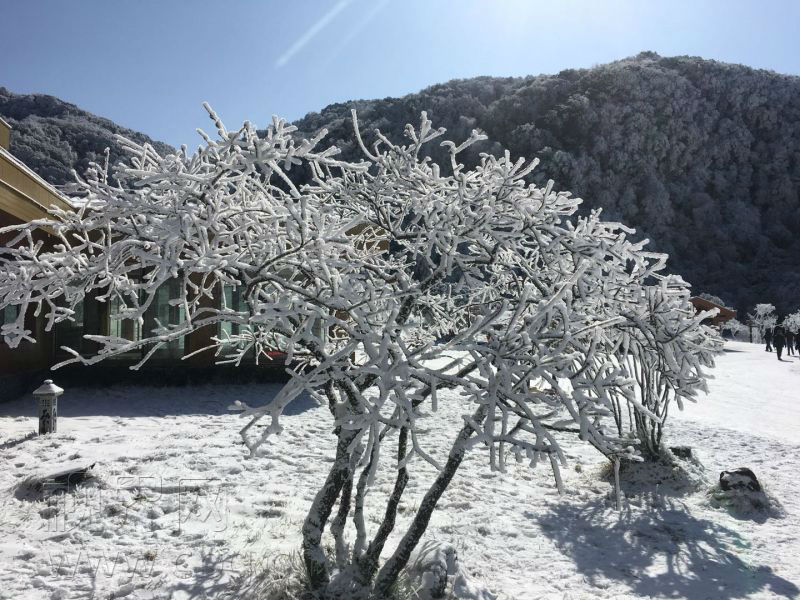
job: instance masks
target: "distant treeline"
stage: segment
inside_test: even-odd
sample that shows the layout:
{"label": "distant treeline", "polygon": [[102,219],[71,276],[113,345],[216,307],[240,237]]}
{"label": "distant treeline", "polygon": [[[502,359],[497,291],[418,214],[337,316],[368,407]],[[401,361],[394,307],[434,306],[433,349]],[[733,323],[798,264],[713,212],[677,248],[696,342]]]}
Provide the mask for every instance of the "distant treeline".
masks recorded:
{"label": "distant treeline", "polygon": [[[488,134],[490,141],[475,145],[464,160],[475,163],[480,152],[499,152],[506,147],[514,156],[537,157],[542,161],[531,178],[539,184],[554,178],[557,189],[569,190],[585,199],[585,210],[603,207],[606,218],[621,220],[652,241],[651,248],[671,254],[670,269],[684,276],[700,292],[714,294],[742,312],[758,302],[772,302],[782,313],[794,309],[800,296],[800,78],[690,57],[664,58],[649,52],[636,57],[589,69],[567,70],[556,75],[519,78],[484,77],[447,82],[404,97],[337,103],[297,121],[301,136],[309,137],[324,126],[330,130],[328,141],[342,147],[345,158],[358,159],[360,152],[353,141],[350,108],[357,108],[364,132],[377,128],[394,139],[401,139],[405,123],[417,123],[423,109],[437,126],[447,127],[449,139],[465,139],[475,127]],[[112,142],[111,133],[119,131],[141,140],[145,138],[48,96],[14,96],[0,87],[0,112],[16,129],[13,151],[55,184],[69,180],[68,169],[82,167]],[[444,150],[436,149],[433,156],[444,159]]]}

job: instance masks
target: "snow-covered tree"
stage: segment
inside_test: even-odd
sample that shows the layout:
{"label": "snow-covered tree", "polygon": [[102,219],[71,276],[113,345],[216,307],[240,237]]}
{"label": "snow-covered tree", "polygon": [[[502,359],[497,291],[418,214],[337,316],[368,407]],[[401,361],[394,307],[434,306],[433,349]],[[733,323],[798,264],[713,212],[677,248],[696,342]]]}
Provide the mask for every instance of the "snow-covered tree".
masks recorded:
{"label": "snow-covered tree", "polygon": [[782,324],[787,330],[794,334],[800,333],[800,311],[797,311],[788,315],[783,319]]}
{"label": "snow-covered tree", "polygon": [[[436,164],[425,150],[444,135],[423,114],[419,128],[407,126],[405,146],[376,133],[375,144],[365,145],[353,117],[362,163],[337,161],[335,148],[318,149],[324,130],[310,140],[295,141],[292,128],[277,117],[262,136],[250,122],[230,132],[209,108],[218,133],[196,152],[160,155],[148,146],[120,139],[131,155],[127,164],[94,166],[75,188],[82,207],[74,212],[53,211],[52,218],[0,230],[7,243],[0,251],[0,303],[44,312],[50,326],[70,318],[87,293],[114,306],[115,318],[141,323],[160,286],[172,281],[179,293],[171,302],[182,309],[177,323],[161,323],[134,341],[117,336],[89,336],[100,349],[87,357],[73,351],[69,362],[94,363],[135,348],[148,348],[143,363],[160,347],[204,326],[235,324],[239,333],[217,335],[210,349],[223,361],[240,362],[249,352],[263,358],[269,350],[283,350],[291,381],[264,406],[234,405],[248,421],[240,432],[252,455],[282,429],[281,416],[288,403],[305,391],[329,407],[337,454],[303,524],[303,555],[314,593],[382,599],[392,587],[424,533],[432,513],[468,451],[484,452],[492,469],[505,470],[508,459],[550,466],[560,490],[559,467],[566,461],[558,439],[570,431],[616,461],[637,451],[613,421],[625,405],[639,420],[663,423],[667,402],[692,399],[705,388],[703,365],[711,365],[715,341],[689,302],[689,288],[679,277],[662,275],[666,256],[646,252],[621,224],[603,221],[599,212],[577,219],[578,198],[525,182],[536,163],[482,154],[477,167],[465,170],[458,156],[485,137],[476,131],[463,143],[441,142],[450,163]],[[454,425],[453,444],[445,461],[437,461],[425,446],[424,415],[437,410],[439,391],[459,389],[463,419]],[[438,471],[396,547],[385,549],[404,492],[418,460],[433,464]],[[390,460],[397,475],[389,498],[376,498],[370,487],[380,463]],[[3,337],[12,347],[30,336],[21,318],[2,327]],[[368,500],[385,507],[383,519],[371,532],[364,517]],[[245,303],[239,308],[218,302],[226,285],[238,288]],[[47,250],[32,235],[37,226],[52,231],[59,243]],[[333,561],[321,549],[326,527],[336,541]]]}
{"label": "snow-covered tree", "polygon": [[765,331],[774,328],[777,323],[777,317],[775,314],[775,306],[768,303],[758,303],[755,307],[753,312],[748,315],[751,325],[755,327],[759,336],[759,340],[763,340]]}
{"label": "snow-covered tree", "polygon": [[746,326],[736,319],[730,319],[721,325],[721,331],[729,331],[734,339],[747,330]]}
{"label": "snow-covered tree", "polygon": [[628,435],[637,439],[642,455],[655,460],[663,454],[662,442],[664,430],[670,408],[675,402],[682,411],[684,400],[692,398],[691,390],[703,385],[703,373],[696,369],[698,365],[712,365],[711,355],[721,349],[722,341],[710,328],[698,325],[701,320],[716,313],[716,309],[692,318],[686,314],[686,299],[680,295],[664,293],[663,288],[646,286],[644,290],[644,306],[637,306],[637,316],[629,315],[632,320],[640,319],[643,326],[621,331],[618,339],[619,349],[618,356],[625,365],[626,371],[634,377],[637,401],[641,403],[645,410],[634,404],[629,398],[614,405],[613,415],[620,435]]}

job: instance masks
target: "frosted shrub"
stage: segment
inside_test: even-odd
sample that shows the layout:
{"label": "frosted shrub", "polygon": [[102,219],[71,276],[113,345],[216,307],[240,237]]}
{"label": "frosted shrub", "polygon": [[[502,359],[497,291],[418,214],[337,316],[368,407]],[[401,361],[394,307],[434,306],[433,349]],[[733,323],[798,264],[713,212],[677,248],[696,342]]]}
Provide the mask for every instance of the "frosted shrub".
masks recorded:
{"label": "frosted shrub", "polygon": [[[141,322],[159,287],[170,281],[178,293],[171,302],[183,308],[177,323],[161,324],[134,341],[113,336],[90,336],[100,350],[86,357],[73,350],[70,361],[90,364],[138,348],[147,347],[146,361],[156,349],[202,327],[229,324],[239,333],[215,337],[210,348],[221,362],[239,363],[247,356],[282,350],[292,380],[264,406],[234,405],[248,422],[240,432],[251,454],[281,431],[283,409],[304,391],[328,406],[337,452],[302,526],[302,553],[310,587],[315,594],[383,598],[393,587],[426,529],[432,513],[468,451],[484,451],[491,468],[505,471],[508,459],[551,468],[558,488],[564,456],[555,433],[571,432],[615,461],[636,451],[623,428],[613,423],[625,411],[636,424],[663,422],[670,399],[680,403],[705,389],[702,365],[711,364],[708,334],[688,302],[689,288],[679,277],[662,275],[666,256],[646,252],[623,225],[602,220],[599,211],[577,219],[578,198],[525,182],[536,163],[482,154],[478,166],[467,171],[458,156],[485,137],[478,132],[462,143],[442,141],[450,162],[436,165],[425,150],[444,136],[423,114],[418,129],[407,125],[405,146],[377,134],[369,148],[353,125],[365,160],[358,163],[339,162],[336,148],[318,149],[325,131],[310,140],[294,140],[291,127],[277,117],[261,137],[249,122],[232,132],[209,110],[218,134],[195,153],[161,154],[123,139],[131,159],[114,167],[96,165],[74,189],[82,207],[72,213],[54,210],[50,219],[0,230],[7,243],[0,251],[0,306],[37,307],[52,324],[71,319],[76,306],[89,292],[114,305],[117,319]],[[419,428],[423,414],[436,410],[443,389],[458,389],[461,420],[453,424],[453,443],[443,463],[431,457]],[[437,473],[396,547],[385,548],[407,484],[420,460],[435,465]],[[379,463],[391,461],[397,476],[387,499],[370,492]],[[22,318],[3,327],[5,341],[13,346],[30,336]],[[244,301],[239,309],[216,301],[225,285],[238,289]],[[48,227],[59,241],[47,251],[31,236],[35,227]],[[367,501],[386,508],[379,524],[370,530],[364,518]],[[322,552],[322,534],[327,527],[335,540],[335,557]]]}
{"label": "frosted shrub", "polygon": [[636,400],[626,397],[624,402],[616,402],[613,412],[619,434],[635,438],[640,446],[641,454],[648,459],[656,459],[663,454],[662,441],[664,429],[671,405],[683,410],[685,400],[692,400],[697,389],[705,389],[705,376],[698,365],[713,367],[713,355],[721,351],[722,340],[714,331],[699,323],[708,316],[705,312],[697,315],[680,286],[671,292],[663,287],[644,287],[644,303],[636,308],[640,316],[631,315],[631,319],[640,319],[640,326],[627,331],[622,329],[619,341],[619,353],[627,372],[635,378]]}

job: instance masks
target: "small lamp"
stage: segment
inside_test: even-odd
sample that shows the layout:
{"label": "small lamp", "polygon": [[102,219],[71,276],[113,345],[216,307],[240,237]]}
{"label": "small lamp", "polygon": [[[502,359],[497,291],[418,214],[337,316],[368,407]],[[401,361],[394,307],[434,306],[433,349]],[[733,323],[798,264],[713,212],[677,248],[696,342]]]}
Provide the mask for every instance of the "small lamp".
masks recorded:
{"label": "small lamp", "polygon": [[36,389],[33,394],[37,401],[37,405],[39,420],[39,435],[57,432],[57,401],[59,396],[63,394],[64,390],[53,383],[53,380],[46,380],[43,385]]}

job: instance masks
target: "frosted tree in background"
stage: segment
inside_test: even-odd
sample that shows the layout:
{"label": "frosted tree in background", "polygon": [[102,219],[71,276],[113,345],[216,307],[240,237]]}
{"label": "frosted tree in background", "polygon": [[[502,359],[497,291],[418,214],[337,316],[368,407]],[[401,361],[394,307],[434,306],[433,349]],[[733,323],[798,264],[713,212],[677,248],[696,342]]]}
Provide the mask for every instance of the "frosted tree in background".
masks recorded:
{"label": "frosted tree in background", "polygon": [[765,332],[770,329],[774,328],[777,323],[777,317],[775,314],[775,306],[768,303],[761,303],[756,305],[754,311],[748,315],[750,322],[756,329],[759,336],[759,341],[763,340]]}
{"label": "frosted tree in background", "polygon": [[746,326],[736,319],[730,319],[724,322],[721,326],[721,331],[729,331],[734,339],[747,330]]}
{"label": "frosted tree in background", "polygon": [[800,310],[788,315],[783,319],[782,324],[787,330],[794,334],[800,333]]}
{"label": "frosted tree in background", "polygon": [[[669,401],[693,400],[706,387],[703,366],[711,366],[716,342],[689,302],[689,288],[680,277],[663,275],[665,256],[646,252],[623,225],[603,221],[599,212],[575,219],[579,199],[525,182],[537,163],[482,154],[477,167],[465,170],[458,156],[485,137],[476,131],[463,143],[441,141],[450,161],[440,165],[427,158],[426,149],[443,138],[423,114],[419,127],[406,126],[406,145],[399,145],[378,133],[369,147],[354,127],[364,160],[358,163],[339,161],[336,148],[318,149],[325,131],[310,140],[295,141],[292,128],[277,117],[262,137],[249,122],[232,132],[209,110],[218,134],[195,153],[157,154],[151,147],[120,139],[131,155],[127,164],[94,166],[76,188],[81,207],[73,212],[54,211],[51,219],[0,229],[11,241],[0,249],[0,304],[45,312],[49,327],[72,318],[78,303],[89,293],[115,306],[116,318],[141,323],[160,286],[170,281],[180,290],[171,303],[182,308],[179,322],[159,325],[136,340],[113,336],[89,336],[100,349],[87,357],[73,350],[70,362],[89,364],[138,348],[147,348],[144,363],[160,347],[205,326],[237,325],[237,335],[217,335],[210,348],[222,362],[239,363],[247,356],[282,350],[291,380],[266,406],[233,405],[247,421],[240,433],[253,456],[282,429],[281,414],[291,401],[306,392],[329,408],[337,453],[303,523],[303,555],[313,592],[321,596],[386,598],[424,533],[435,507],[469,451],[484,453],[491,468],[505,472],[509,460],[551,467],[557,487],[565,457],[559,442],[565,432],[591,444],[614,462],[639,450],[615,420],[624,406],[636,423],[663,423]],[[462,420],[453,424],[453,443],[445,460],[437,460],[426,447],[424,415],[437,410],[441,390],[457,389]],[[408,482],[420,460],[434,465],[438,472],[397,544],[386,548]],[[389,463],[396,476],[388,498],[371,489],[379,465]],[[11,346],[31,337],[22,317],[2,327],[2,335]],[[31,234],[39,226],[54,232],[59,243],[46,251]],[[364,512],[368,502],[385,508],[377,527],[368,528]],[[226,307],[222,289],[238,288],[244,300],[243,307]],[[325,530],[334,538],[335,557],[322,552]]]}

